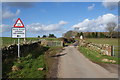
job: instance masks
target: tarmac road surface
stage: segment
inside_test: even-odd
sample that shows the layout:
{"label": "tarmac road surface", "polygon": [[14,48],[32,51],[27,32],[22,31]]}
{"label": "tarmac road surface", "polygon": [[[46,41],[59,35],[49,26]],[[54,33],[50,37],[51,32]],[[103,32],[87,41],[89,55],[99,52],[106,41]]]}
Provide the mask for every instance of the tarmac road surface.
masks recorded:
{"label": "tarmac road surface", "polygon": [[73,46],[67,46],[69,47],[65,47],[64,51],[61,53],[59,54],[61,54],[58,67],[58,72],[57,77],[60,78],[118,78],[118,74],[114,73],[112,73],[108,71],[102,67],[92,62],[85,57]]}

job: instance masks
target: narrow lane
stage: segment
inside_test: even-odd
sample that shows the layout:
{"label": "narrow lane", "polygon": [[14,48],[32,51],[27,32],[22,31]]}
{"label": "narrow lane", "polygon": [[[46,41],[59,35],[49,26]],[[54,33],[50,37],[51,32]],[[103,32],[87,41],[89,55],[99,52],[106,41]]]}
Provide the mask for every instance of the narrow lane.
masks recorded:
{"label": "narrow lane", "polygon": [[102,67],[92,62],[85,57],[73,46],[69,46],[65,48],[65,50],[60,54],[66,54],[60,57],[60,61],[58,67],[59,65],[58,70],[58,78],[117,78],[118,76],[117,74],[113,73],[111,73]]}

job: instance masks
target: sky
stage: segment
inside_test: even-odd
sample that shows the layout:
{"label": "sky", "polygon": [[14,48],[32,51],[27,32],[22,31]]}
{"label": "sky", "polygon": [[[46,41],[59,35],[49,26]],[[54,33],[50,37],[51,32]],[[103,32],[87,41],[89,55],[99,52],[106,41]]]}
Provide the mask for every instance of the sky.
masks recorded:
{"label": "sky", "polygon": [[104,1],[111,2],[119,2],[120,0],[0,0],[3,2],[100,2]]}
{"label": "sky", "polygon": [[56,34],[54,35],[58,37],[59,37],[63,36],[61,35],[67,31],[72,30],[77,27],[80,31],[84,32],[88,31],[89,32],[105,32],[106,30],[105,28],[107,23],[110,22],[116,22],[117,24],[118,18],[118,6],[117,2],[2,2],[2,23],[0,26],[1,28],[2,26],[2,31],[0,31],[1,32],[3,37],[11,37],[11,30],[17,19],[20,18],[25,26],[26,30],[26,36],[29,37],[37,37],[38,35],[42,37],[42,35]]}

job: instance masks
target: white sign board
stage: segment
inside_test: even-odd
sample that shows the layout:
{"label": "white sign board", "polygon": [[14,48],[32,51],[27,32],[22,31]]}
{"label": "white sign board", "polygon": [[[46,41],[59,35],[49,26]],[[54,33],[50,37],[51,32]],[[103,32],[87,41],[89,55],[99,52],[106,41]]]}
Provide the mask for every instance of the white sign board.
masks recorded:
{"label": "white sign board", "polygon": [[12,28],[12,38],[25,38],[25,28]]}
{"label": "white sign board", "polygon": [[80,39],[83,39],[83,36],[81,34]]}

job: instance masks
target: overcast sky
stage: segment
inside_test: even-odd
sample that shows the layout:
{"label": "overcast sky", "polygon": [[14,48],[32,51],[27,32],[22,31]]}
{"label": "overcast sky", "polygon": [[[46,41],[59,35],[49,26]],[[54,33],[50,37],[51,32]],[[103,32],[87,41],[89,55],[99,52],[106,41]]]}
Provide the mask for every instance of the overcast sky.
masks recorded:
{"label": "overcast sky", "polygon": [[2,26],[2,30],[0,33],[2,33],[4,37],[7,36],[11,37],[11,29],[15,23],[16,19],[20,17],[26,27],[27,37],[37,37],[38,35],[42,36],[43,34],[47,35],[51,33],[51,34],[55,34],[55,36],[60,37],[62,36],[62,34],[69,30],[73,30],[75,27],[79,27],[80,31],[90,31],[88,32],[95,31],[101,32],[106,31],[105,28],[107,23],[110,22],[116,22],[117,24],[118,18],[118,4],[115,2],[75,2],[6,2],[2,3],[2,25],[0,25],[1,28]]}

